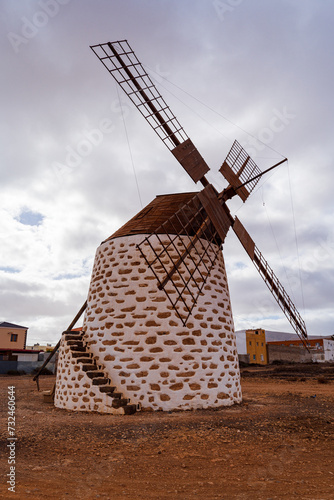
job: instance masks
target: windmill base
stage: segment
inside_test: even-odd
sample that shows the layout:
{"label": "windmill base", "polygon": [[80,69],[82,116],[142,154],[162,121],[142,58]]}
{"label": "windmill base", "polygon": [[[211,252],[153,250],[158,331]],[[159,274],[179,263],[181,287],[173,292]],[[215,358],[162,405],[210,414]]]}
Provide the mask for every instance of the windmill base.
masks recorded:
{"label": "windmill base", "polygon": [[[216,408],[241,402],[240,377],[229,294],[223,256],[221,251],[185,328],[179,320],[164,291],[157,289],[155,277],[144,264],[136,247],[143,239],[143,234],[109,239],[98,248],[93,269],[83,330],[82,351],[73,350],[73,341],[63,338],[59,357],[55,398],[55,406],[75,411],[96,411],[104,413],[126,413],[126,406],[134,405],[148,411],[162,411]],[[80,353],[95,363],[101,380],[94,379]],[[119,396],[125,407],[115,408],[111,391]]]}

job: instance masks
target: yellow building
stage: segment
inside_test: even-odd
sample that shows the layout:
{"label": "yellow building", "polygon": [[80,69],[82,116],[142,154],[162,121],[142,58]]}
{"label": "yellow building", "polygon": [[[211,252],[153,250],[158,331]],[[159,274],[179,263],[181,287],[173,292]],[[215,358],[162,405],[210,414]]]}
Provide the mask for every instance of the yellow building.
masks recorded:
{"label": "yellow building", "polygon": [[255,364],[268,364],[267,356],[267,352],[265,335],[265,331],[262,329],[258,329],[256,330],[246,330],[246,338],[247,352],[250,356],[250,363]]}
{"label": "yellow building", "polygon": [[0,349],[13,349],[15,350],[20,349],[26,349],[26,344],[27,332],[28,328],[18,325],[6,322],[0,322]]}

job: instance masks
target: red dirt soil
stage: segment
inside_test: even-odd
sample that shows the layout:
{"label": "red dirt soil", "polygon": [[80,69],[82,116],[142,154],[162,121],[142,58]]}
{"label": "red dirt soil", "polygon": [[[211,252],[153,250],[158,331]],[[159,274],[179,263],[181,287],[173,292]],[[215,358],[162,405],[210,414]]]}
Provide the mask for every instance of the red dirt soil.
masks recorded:
{"label": "red dirt soil", "polygon": [[[43,402],[42,394],[29,376],[0,376],[1,406],[1,471],[0,497],[20,499],[170,499],[174,500],[289,499],[334,499],[334,382],[320,383],[316,377],[288,380],[261,375],[261,368],[256,372],[247,370],[242,380],[243,401],[241,405],[214,410],[162,413],[139,413],[128,416],[116,416],[64,411]],[[14,384],[16,393],[16,482],[15,493],[8,491],[7,476],[9,470],[7,440],[8,435],[7,426],[8,407],[7,388]],[[51,376],[42,376],[40,382],[42,390],[50,389],[55,379]]]}

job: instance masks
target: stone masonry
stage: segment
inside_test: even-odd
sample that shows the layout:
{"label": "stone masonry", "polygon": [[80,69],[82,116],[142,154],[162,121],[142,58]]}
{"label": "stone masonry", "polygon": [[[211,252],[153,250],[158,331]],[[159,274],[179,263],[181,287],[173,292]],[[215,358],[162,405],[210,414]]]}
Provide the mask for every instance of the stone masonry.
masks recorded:
{"label": "stone masonry", "polygon": [[[145,235],[137,234],[108,239],[97,249],[88,298],[88,305],[83,324],[84,340],[92,357],[110,379],[113,386],[133,404],[141,405],[142,410],[150,411],[161,410],[181,410],[227,406],[241,401],[240,377],[229,294],[223,256],[221,251],[185,328],[179,320],[164,291],[158,289],[156,279],[137,249],[137,245],[143,241]],[[65,341],[63,341],[58,371],[55,405],[69,410],[104,411],[105,403],[101,394],[93,390],[85,393],[78,380],[79,372],[76,362],[72,359],[65,363]]]}

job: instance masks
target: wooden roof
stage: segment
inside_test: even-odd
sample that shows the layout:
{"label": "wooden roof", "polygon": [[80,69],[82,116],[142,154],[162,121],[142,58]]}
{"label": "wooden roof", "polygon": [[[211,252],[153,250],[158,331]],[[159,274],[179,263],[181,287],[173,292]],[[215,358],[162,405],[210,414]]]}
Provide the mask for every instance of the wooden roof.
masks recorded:
{"label": "wooden roof", "polygon": [[[188,193],[182,193],[163,195],[158,196],[148,205],[143,209],[129,221],[108,238],[105,241],[123,236],[139,234],[150,234],[155,231],[184,205],[192,199],[196,193],[192,192]],[[176,232],[171,230],[171,233]]]}

